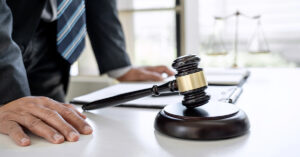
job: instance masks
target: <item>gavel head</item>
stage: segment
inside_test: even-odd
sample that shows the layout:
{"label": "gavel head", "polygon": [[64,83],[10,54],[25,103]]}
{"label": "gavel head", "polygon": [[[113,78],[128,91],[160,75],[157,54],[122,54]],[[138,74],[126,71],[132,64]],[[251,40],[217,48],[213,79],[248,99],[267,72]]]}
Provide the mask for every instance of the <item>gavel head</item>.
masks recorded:
{"label": "gavel head", "polygon": [[200,63],[200,58],[195,55],[188,55],[177,58],[174,62],[173,61],[172,67],[177,70],[177,74],[175,76],[178,89],[181,95],[185,96],[184,97],[182,104],[188,108],[194,108],[205,104],[209,101],[210,97],[210,96],[206,94],[205,89],[206,89],[208,84],[207,83],[205,77],[203,73],[203,69],[198,67],[199,61]]}

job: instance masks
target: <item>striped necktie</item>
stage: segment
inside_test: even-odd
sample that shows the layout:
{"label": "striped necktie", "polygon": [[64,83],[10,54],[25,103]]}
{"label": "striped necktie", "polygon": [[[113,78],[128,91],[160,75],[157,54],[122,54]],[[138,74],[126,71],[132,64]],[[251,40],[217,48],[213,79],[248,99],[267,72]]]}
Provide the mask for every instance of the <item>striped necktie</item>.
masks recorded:
{"label": "striped necktie", "polygon": [[82,51],[85,45],[85,40],[84,40],[86,33],[85,10],[85,5],[84,0],[57,0],[57,49],[60,54],[70,63],[72,64],[78,58]]}

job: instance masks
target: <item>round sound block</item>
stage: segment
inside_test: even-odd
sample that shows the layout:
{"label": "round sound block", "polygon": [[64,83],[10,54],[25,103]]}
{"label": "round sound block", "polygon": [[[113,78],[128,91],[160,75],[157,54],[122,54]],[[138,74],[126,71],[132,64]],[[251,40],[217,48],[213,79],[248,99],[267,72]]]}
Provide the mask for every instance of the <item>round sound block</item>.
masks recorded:
{"label": "round sound block", "polygon": [[246,114],[241,110],[233,104],[225,103],[214,101],[209,101],[208,103],[202,106],[192,109],[188,109],[181,104],[181,103],[169,105],[160,111],[156,117],[155,122],[155,129],[160,132],[167,135],[174,137],[185,139],[200,140],[213,140],[224,139],[239,136],[245,134],[249,129],[250,125]]}

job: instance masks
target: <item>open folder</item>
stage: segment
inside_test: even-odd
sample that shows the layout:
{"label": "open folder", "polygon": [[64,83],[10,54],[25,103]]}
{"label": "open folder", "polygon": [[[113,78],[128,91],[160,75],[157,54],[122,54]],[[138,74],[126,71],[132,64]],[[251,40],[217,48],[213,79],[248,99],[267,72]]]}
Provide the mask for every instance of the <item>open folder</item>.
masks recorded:
{"label": "open folder", "polygon": [[[120,94],[124,93],[138,90],[152,87],[154,85],[150,83],[119,83],[121,84],[114,85],[85,95],[74,98],[70,103],[79,104],[85,104],[97,100],[106,98]],[[170,94],[161,94],[164,96],[149,96],[138,99],[124,103],[118,106],[136,107],[151,108],[162,108],[166,105],[181,102],[184,97],[178,93]],[[206,92],[211,96],[211,100],[213,100],[231,103],[235,103],[242,91],[242,88],[237,86],[209,86]]]}

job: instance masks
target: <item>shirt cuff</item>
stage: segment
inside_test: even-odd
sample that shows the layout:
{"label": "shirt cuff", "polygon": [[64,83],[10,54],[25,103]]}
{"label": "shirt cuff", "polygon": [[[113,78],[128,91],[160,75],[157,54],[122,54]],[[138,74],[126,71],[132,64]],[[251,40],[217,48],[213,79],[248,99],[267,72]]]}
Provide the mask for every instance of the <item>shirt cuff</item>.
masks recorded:
{"label": "shirt cuff", "polygon": [[108,76],[112,77],[113,78],[118,78],[122,76],[128,72],[132,67],[133,66],[127,66],[125,67],[120,68],[112,70],[111,70],[107,72]]}

